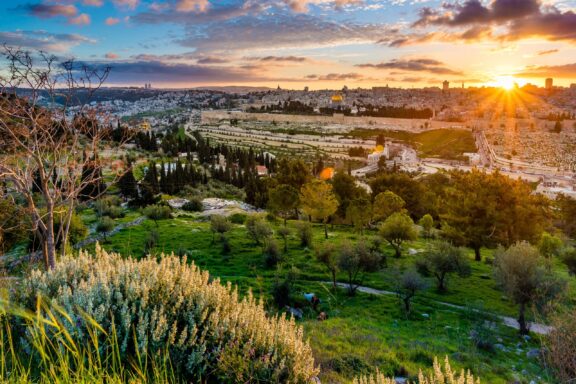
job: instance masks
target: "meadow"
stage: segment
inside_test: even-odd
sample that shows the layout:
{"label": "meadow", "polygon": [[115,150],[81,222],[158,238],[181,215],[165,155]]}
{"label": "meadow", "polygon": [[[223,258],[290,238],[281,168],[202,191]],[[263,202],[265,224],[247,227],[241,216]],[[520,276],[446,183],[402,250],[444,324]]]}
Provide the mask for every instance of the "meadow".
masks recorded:
{"label": "meadow", "polygon": [[[279,266],[270,269],[265,265],[262,247],[249,238],[243,225],[235,224],[227,236],[231,251],[225,253],[217,236],[214,242],[208,221],[194,214],[181,213],[172,218],[155,222],[147,219],[140,225],[124,229],[100,244],[107,250],[138,258],[145,255],[146,244],[152,232],[158,234],[155,243],[149,250],[152,254],[173,253],[183,256],[222,281],[235,283],[244,294],[249,290],[262,299],[271,313],[278,312],[271,293],[274,284],[292,275],[292,296],[303,303],[303,293],[315,293],[321,300],[320,310],[327,313],[327,321],[316,321],[317,312],[304,305],[302,323],[305,329],[305,336],[310,339],[316,361],[321,366],[321,382],[348,382],[355,374],[372,372],[377,366],[383,374],[414,378],[420,369],[429,369],[435,356],[448,356],[455,367],[468,369],[488,383],[529,382],[553,382],[539,362],[529,352],[541,347],[540,337],[534,334],[526,338],[519,337],[516,330],[500,323],[492,315],[516,316],[516,309],[496,286],[489,263],[472,262],[472,276],[465,278],[451,275],[447,293],[440,293],[435,289],[433,280],[429,280],[427,289],[415,297],[413,311],[409,315],[403,311],[398,297],[392,294],[377,295],[359,292],[351,298],[344,289],[332,290],[328,271],[316,259],[313,249],[301,247],[296,234],[297,221],[289,221],[288,251]],[[382,249],[387,259],[387,266],[378,272],[365,274],[361,285],[382,290],[393,291],[401,271],[407,269],[427,246],[428,240],[420,239],[405,246],[403,258],[394,259],[392,249],[383,244]],[[313,244],[319,246],[326,242],[337,244],[347,241],[355,242],[362,237],[347,226],[333,226],[326,241],[321,225],[315,225]],[[89,209],[82,214],[87,223],[94,222],[93,212]],[[139,214],[130,211],[121,221],[132,220]],[[378,235],[369,230],[364,236],[369,242]],[[274,231],[282,226],[282,222],[272,220]],[[570,296],[574,297],[576,285],[571,281]],[[486,259],[490,260],[491,250],[483,250]],[[486,346],[478,346],[478,338],[485,339]],[[339,273],[337,281],[344,282],[346,277]],[[464,308],[451,307],[442,303],[455,304]],[[559,263],[555,268],[565,273]],[[280,246],[283,240],[275,234]]]}

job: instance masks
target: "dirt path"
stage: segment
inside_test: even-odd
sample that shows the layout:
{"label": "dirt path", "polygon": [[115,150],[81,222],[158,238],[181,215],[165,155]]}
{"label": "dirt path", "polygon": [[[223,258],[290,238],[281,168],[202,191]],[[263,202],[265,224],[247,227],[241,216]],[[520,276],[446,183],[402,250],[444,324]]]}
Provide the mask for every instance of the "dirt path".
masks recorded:
{"label": "dirt path", "polygon": [[[545,335],[550,333],[553,329],[553,327],[544,324],[534,323],[529,323],[530,331],[538,334]],[[488,312],[481,312],[490,315],[495,316],[501,320],[504,325],[515,329],[519,329],[519,325],[516,319],[506,316],[498,315]],[[359,286],[357,290],[364,293],[376,295],[396,295],[396,293],[391,291],[381,290],[363,286]],[[435,300],[430,300],[431,302],[448,307],[460,310],[467,310],[469,309],[463,306]],[[344,283],[337,283],[337,285],[344,288],[348,288],[348,285]],[[330,282],[321,282],[327,284],[333,284]]]}

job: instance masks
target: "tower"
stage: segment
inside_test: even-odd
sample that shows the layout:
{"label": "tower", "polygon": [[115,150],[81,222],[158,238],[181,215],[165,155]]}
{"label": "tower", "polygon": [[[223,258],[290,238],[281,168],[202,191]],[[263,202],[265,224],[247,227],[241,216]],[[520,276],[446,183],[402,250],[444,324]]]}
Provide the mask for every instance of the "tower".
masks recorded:
{"label": "tower", "polygon": [[443,83],[443,88],[442,86],[443,91],[448,91],[449,89],[449,83],[446,79]]}
{"label": "tower", "polygon": [[547,78],[545,81],[545,89],[549,91],[553,89],[553,79],[551,78]]}

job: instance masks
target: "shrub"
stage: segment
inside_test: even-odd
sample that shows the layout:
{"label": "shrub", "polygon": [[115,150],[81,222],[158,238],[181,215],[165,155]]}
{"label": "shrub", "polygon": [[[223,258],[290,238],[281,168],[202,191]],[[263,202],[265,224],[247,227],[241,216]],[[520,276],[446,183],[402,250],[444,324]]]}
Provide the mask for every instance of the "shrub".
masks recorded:
{"label": "shrub", "polygon": [[125,216],[124,210],[120,207],[121,201],[117,196],[107,196],[94,202],[94,209],[96,213],[99,217],[107,216],[113,218],[120,218]]}
{"label": "shrub", "polygon": [[94,258],[83,251],[77,258],[66,257],[57,263],[55,269],[45,272],[35,271],[22,282],[18,299],[27,308],[36,308],[36,296],[45,296],[64,309],[73,321],[64,323],[67,331],[76,340],[87,343],[93,335],[105,341],[102,332],[95,335],[87,331],[90,324],[84,320],[84,314],[91,317],[108,334],[116,334],[120,344],[117,352],[124,364],[137,360],[133,346],[137,344],[139,356],[143,358],[167,351],[171,359],[171,364],[184,382],[277,382],[308,383],[317,373],[310,346],[303,339],[303,332],[292,319],[288,320],[283,317],[267,317],[262,303],[258,303],[250,293],[239,301],[237,289],[230,284],[222,285],[218,279],[212,280],[207,272],[202,272],[196,266],[175,256],[149,257],[138,260],[103,251],[97,244]]}
{"label": "shrub", "polygon": [[265,219],[264,215],[260,214],[250,214],[246,220],[246,226],[249,236],[254,240],[257,245],[259,245],[265,240],[274,234],[270,225]]}
{"label": "shrub", "polygon": [[145,250],[146,254],[148,252],[157,245],[159,239],[159,235],[158,232],[153,230],[149,232],[145,240]]}
{"label": "shrub", "polygon": [[275,267],[281,260],[282,256],[277,243],[274,239],[270,239],[266,241],[264,249],[264,258],[266,266],[269,268]]}
{"label": "shrub", "polygon": [[142,211],[144,215],[155,222],[156,226],[158,226],[157,220],[161,220],[171,218],[171,209],[169,206],[161,205],[150,205],[145,207]]}
{"label": "shrub", "polygon": [[115,223],[114,220],[109,217],[103,217],[97,224],[95,229],[99,232],[109,232],[115,227]]}
{"label": "shrub", "polygon": [[199,198],[192,198],[191,200],[186,203],[182,206],[182,210],[189,212],[199,212],[203,211],[203,204],[201,199]]}
{"label": "shrub", "polygon": [[313,232],[310,223],[306,222],[300,222],[297,226],[297,231],[301,246],[307,248],[308,248],[312,247],[313,243]]}
{"label": "shrub", "polygon": [[[459,376],[452,371],[448,358],[446,356],[444,369],[442,368],[438,362],[437,358],[434,359],[433,369],[433,373],[426,377],[420,370],[418,381],[419,384],[443,384],[447,383],[452,384],[480,384],[480,379],[475,379],[469,371],[465,373],[462,369]],[[396,384],[396,380],[392,378],[386,378],[377,370],[376,375],[362,376],[354,378],[353,384]]]}
{"label": "shrub", "polygon": [[567,267],[570,275],[576,275],[576,248],[570,248],[566,250],[562,254],[561,258],[563,262]]}
{"label": "shrub", "polygon": [[247,215],[242,213],[235,213],[229,216],[229,220],[234,224],[236,224],[240,225],[244,224],[247,218]]}
{"label": "shrub", "polygon": [[226,233],[232,229],[232,225],[226,217],[222,215],[212,215],[210,218],[210,227],[212,234],[212,242],[214,242],[214,236],[217,232],[220,236],[220,240],[223,241]]}
{"label": "shrub", "polygon": [[553,369],[556,376],[560,381],[568,383],[576,377],[576,344],[576,309],[572,309],[565,312],[557,313],[552,316],[551,321],[552,330],[545,340],[546,350],[545,358]]}

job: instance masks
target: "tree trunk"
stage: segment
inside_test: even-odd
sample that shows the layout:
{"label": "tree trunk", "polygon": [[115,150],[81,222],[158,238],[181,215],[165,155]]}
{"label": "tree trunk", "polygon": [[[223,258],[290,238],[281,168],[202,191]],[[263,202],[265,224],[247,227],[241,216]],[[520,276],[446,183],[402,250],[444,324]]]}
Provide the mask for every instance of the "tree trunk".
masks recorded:
{"label": "tree trunk", "polygon": [[325,239],[328,239],[327,224],[325,220],[324,225],[325,235]]}
{"label": "tree trunk", "polygon": [[337,288],[336,272],[333,268],[332,270],[332,276],[333,288],[335,292]]}
{"label": "tree trunk", "polygon": [[395,253],[395,258],[401,258],[401,250],[400,246],[396,245],[394,245]]}
{"label": "tree trunk", "polygon": [[287,218],[285,215],[284,220],[284,227],[287,227]]}
{"label": "tree trunk", "polygon": [[46,247],[46,252],[47,268],[51,270],[55,268],[56,258],[56,249],[54,235],[53,223],[53,219],[49,219],[49,223],[51,222],[53,224],[49,224],[46,232],[46,237],[45,241]]}
{"label": "tree trunk", "polygon": [[408,297],[407,297],[403,298],[403,299],[406,313],[410,313],[410,298]]}
{"label": "tree trunk", "polygon": [[480,247],[474,247],[475,257],[475,261],[479,261],[478,262],[482,261],[481,250],[480,252]]}
{"label": "tree trunk", "polygon": [[519,326],[519,331],[521,335],[525,335],[529,334],[529,330],[525,317],[525,304],[521,302],[519,309],[519,316],[518,320]]}

